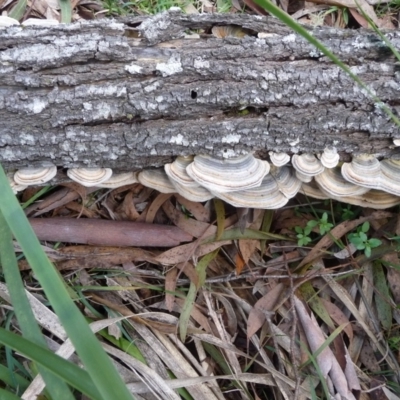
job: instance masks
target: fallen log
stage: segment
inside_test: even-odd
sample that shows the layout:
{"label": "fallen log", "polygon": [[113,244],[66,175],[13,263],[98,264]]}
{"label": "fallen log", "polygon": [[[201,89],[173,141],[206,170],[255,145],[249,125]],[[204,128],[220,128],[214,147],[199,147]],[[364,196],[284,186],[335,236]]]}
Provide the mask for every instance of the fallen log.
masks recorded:
{"label": "fallen log", "polygon": [[[8,170],[50,161],[60,167],[105,166],[122,171],[162,165],[179,155],[208,154],[220,157],[253,152],[264,159],[269,151],[292,153],[303,152],[319,153],[328,145],[335,146],[343,159],[352,154],[368,153],[387,158],[399,158],[399,150],[393,144],[393,138],[400,138],[400,129],[373,99],[343,72],[306,41],[273,18],[245,15],[186,15],[175,10],[149,17],[131,17],[118,20],[102,20],[50,27],[12,27],[0,30],[0,161]],[[329,28],[313,28],[312,34],[343,60],[397,116],[399,109],[399,73],[395,59],[388,47],[371,31],[340,30]],[[218,38],[211,35],[212,27],[226,25],[241,27],[246,34],[243,38],[233,37]],[[390,31],[385,34],[396,48],[400,49],[400,32]],[[201,28],[201,35],[192,34]]]}

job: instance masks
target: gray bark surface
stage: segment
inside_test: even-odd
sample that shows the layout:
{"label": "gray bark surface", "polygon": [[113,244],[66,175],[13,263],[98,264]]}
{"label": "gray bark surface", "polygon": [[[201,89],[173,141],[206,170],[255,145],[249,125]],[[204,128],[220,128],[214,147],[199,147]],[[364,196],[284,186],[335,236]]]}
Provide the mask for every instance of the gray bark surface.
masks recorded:
{"label": "gray bark surface", "polygon": [[[151,17],[134,17],[117,20],[100,20],[46,28],[34,27],[13,27],[0,31],[0,162],[9,169],[50,161],[59,166],[107,166],[120,170],[162,165],[178,155],[209,153],[218,156],[232,156],[252,151],[264,158],[270,150],[288,152],[320,152],[328,145],[334,145],[344,159],[353,153],[371,153],[381,157],[399,157],[400,151],[393,146],[392,138],[400,138],[400,130],[372,98],[341,70],[307,42],[275,19],[248,15],[185,15],[174,10]],[[399,114],[399,70],[391,51],[373,32],[316,28],[311,33],[327,46],[358,75],[395,114]],[[197,38],[184,38],[185,32],[231,24],[245,28],[249,34],[243,38],[229,37],[222,39],[205,34]],[[400,50],[400,31],[389,31],[386,36],[396,48]],[[256,36],[261,32],[265,33],[262,38]]]}

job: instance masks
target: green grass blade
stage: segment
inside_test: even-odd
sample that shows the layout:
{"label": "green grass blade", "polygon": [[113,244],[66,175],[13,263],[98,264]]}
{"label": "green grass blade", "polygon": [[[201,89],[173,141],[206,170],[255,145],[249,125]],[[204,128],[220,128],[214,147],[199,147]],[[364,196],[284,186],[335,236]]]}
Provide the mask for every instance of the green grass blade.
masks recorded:
{"label": "green grass blade", "polygon": [[27,0],[18,0],[18,2],[16,4],[9,13],[9,15],[8,16],[15,19],[19,21],[20,20],[22,19],[25,13],[27,5]]}
{"label": "green grass blade", "polygon": [[219,250],[219,248],[210,253],[205,255],[198,263],[195,269],[198,275],[198,284],[191,282],[189,290],[185,300],[179,320],[179,331],[181,340],[184,342],[186,338],[189,321],[196,297],[198,289],[202,287],[205,281],[206,275],[206,271],[207,267],[211,261],[215,258]]}
{"label": "green grass blade", "polygon": [[284,23],[294,31],[306,39],[311,44],[319,50],[346,73],[369,94],[370,98],[374,100],[380,108],[382,108],[399,127],[400,125],[400,121],[384,103],[377,97],[373,93],[363,82],[357,75],[352,72],[350,68],[313,36],[303,27],[290,17],[288,14],[268,0],[253,0],[259,5],[265,9]]}
{"label": "green grass blade", "polygon": [[50,371],[54,371],[62,379],[92,399],[97,400],[103,399],[87,372],[70,362],[42,347],[16,334],[1,328],[0,329],[0,342],[24,355],[38,364]]}
{"label": "green grass blade", "polygon": [[8,180],[1,165],[0,167],[0,209],[15,238],[19,243],[36,277],[39,281],[47,297],[64,327],[86,369],[104,400],[131,400],[132,396],[105,352],[88,325],[85,319],[71,299],[62,279],[43,251],[27,219],[9,185]]}
{"label": "green grass blade", "polygon": [[0,365],[0,381],[1,381],[7,385],[17,390],[22,393],[29,385],[29,381],[27,380],[19,374],[13,371],[1,364]]}
{"label": "green grass blade", "polygon": [[[12,235],[0,210],[0,261],[15,314],[19,323],[22,333],[24,337],[41,346],[46,347],[46,343],[43,337],[30,306],[18,267],[12,241]],[[74,398],[66,383],[58,378],[52,373],[39,366],[38,369],[43,378],[52,397],[57,399],[74,400]]]}
{"label": "green grass blade", "polygon": [[72,13],[71,0],[59,0],[61,16],[61,18],[60,22],[63,23],[71,23],[72,19]]}
{"label": "green grass blade", "polygon": [[218,241],[246,239],[265,240],[284,240],[293,241],[292,239],[281,235],[273,234],[266,232],[259,231],[251,229],[245,229],[242,233],[239,228],[233,228],[224,231],[219,239],[216,238],[216,234],[205,238],[200,244],[211,243]]}
{"label": "green grass blade", "polygon": [[0,388],[0,398],[3,400],[21,400],[21,398],[4,389]]}

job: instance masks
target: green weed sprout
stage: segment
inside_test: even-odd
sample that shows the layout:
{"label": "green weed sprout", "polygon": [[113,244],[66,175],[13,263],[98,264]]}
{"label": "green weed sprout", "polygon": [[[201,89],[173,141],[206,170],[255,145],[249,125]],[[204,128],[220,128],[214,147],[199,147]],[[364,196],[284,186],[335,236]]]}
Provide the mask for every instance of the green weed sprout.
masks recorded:
{"label": "green weed sprout", "polygon": [[368,238],[367,233],[369,231],[370,225],[367,220],[362,226],[358,228],[356,233],[351,233],[347,235],[349,242],[356,246],[356,250],[364,250],[365,257],[371,257],[371,250],[381,245],[383,243],[378,239],[372,238]]}

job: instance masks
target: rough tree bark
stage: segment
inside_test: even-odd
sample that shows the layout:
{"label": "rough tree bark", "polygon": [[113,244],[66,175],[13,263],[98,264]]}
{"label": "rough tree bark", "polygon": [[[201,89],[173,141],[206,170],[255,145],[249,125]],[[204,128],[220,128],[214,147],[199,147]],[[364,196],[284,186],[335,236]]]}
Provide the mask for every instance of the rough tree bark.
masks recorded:
{"label": "rough tree bark", "polygon": [[[377,104],[342,71],[308,43],[274,19],[247,15],[185,15],[175,10],[152,17],[135,17],[118,20],[100,20],[51,28],[15,27],[0,31],[0,162],[8,169],[50,161],[60,166],[109,166],[119,170],[161,165],[178,155],[207,153],[226,156],[253,151],[264,157],[269,150],[289,152],[321,152],[326,145],[334,145],[345,159],[349,153],[372,153],[378,156],[399,158],[400,151],[392,145],[392,139],[400,136],[400,130]],[[311,32],[350,66],[389,108],[397,115],[399,110],[399,72],[392,53],[373,32],[316,28]],[[183,37],[186,32],[229,24],[244,27],[248,35],[241,39],[234,37],[221,39],[205,34],[195,38]],[[386,35],[396,48],[400,49],[400,31],[390,31]]]}

